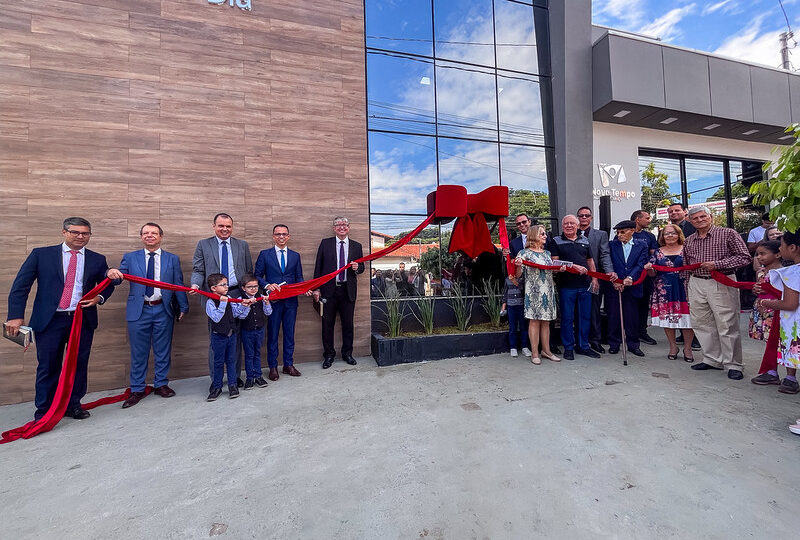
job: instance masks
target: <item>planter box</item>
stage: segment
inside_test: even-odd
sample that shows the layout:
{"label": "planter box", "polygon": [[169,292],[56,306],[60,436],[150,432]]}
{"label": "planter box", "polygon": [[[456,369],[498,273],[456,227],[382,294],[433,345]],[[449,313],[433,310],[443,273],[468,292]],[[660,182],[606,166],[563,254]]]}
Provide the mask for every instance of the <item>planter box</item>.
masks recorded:
{"label": "planter box", "polygon": [[372,355],[379,366],[387,366],[463,356],[479,356],[500,353],[508,350],[508,331],[503,331],[489,332],[433,335],[427,336],[390,338],[374,332],[371,337],[371,343]]}

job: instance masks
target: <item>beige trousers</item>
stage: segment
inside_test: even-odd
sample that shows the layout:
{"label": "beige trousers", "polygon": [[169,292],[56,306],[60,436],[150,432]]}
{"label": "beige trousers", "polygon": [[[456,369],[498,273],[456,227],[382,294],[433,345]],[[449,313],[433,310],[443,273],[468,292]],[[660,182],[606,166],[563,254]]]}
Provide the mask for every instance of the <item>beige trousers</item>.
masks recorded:
{"label": "beige trousers", "polygon": [[[703,351],[702,362],[715,367],[721,367],[727,370],[731,369],[742,370],[743,365],[740,329],[740,309],[739,290],[719,283],[712,279],[702,279],[691,277],[688,286],[688,298],[692,327]],[[735,280],[735,276],[731,275],[730,278]]]}

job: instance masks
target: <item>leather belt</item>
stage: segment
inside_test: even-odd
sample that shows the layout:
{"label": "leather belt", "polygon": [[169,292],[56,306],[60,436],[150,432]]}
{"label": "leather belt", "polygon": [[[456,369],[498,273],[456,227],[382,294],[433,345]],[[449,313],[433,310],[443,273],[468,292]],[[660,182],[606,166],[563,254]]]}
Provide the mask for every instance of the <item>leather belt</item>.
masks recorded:
{"label": "leather belt", "polygon": [[66,317],[73,317],[75,312],[74,310],[72,311],[56,311],[55,316]]}
{"label": "leather belt", "polygon": [[154,306],[162,304],[163,300],[164,299],[160,299],[152,301],[145,300],[144,303],[146,305],[150,306]]}
{"label": "leather belt", "polygon": [[[714,278],[711,276],[706,276],[692,275],[691,277],[705,280],[710,280]],[[728,276],[730,276],[734,274],[732,273],[723,274],[723,275]]]}

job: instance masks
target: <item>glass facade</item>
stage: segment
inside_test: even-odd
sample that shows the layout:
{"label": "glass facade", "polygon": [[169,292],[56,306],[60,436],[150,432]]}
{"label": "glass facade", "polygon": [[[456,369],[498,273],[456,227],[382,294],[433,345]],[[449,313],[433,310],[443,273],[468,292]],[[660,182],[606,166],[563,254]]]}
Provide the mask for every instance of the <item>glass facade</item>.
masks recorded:
{"label": "glass facade", "polygon": [[724,157],[690,155],[656,151],[641,151],[639,157],[639,168],[642,185],[642,208],[649,210],[660,223],[667,223],[666,207],[669,201],[680,201],[687,207],[706,205],[712,210],[716,224],[733,228],[742,234],[761,224],[760,216],[764,208],[752,206],[749,191],[750,185],[762,178],[761,168],[764,162]]}
{"label": "glass facade", "polygon": [[[412,229],[426,217],[426,195],[439,185],[460,184],[471,194],[491,186],[507,185],[511,192],[511,210],[547,219],[552,214],[551,187],[553,176],[547,168],[553,157],[552,127],[544,124],[543,103],[551,103],[547,6],[546,1],[495,0],[366,0],[366,39],[371,249],[381,249]],[[428,228],[410,245],[373,263],[373,269],[381,270],[380,286],[398,287],[400,296],[447,294],[448,282],[460,282],[468,293],[481,292],[477,276],[502,279],[502,261],[499,252],[468,261],[446,252],[453,224]],[[373,288],[373,298],[383,292]],[[400,263],[406,266],[400,276]]]}

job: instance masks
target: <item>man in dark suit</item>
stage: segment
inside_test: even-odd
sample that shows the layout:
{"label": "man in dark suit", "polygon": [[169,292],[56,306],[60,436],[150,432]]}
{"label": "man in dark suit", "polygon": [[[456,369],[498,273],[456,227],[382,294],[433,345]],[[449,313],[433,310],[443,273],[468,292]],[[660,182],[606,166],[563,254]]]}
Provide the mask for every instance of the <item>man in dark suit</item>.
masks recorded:
{"label": "man in dark suit", "polygon": [[[154,357],[154,392],[165,399],[176,395],[168,385],[168,374],[171,362],[171,350],[174,320],[180,321],[189,308],[186,292],[151,287],[131,282],[126,308],[131,355],[130,384],[131,394],[123,403],[122,408],[132,407],[145,397],[145,383],[151,346]],[[110,279],[119,280],[126,274],[183,286],[183,274],[178,256],[161,249],[163,230],[158,224],[150,222],[141,227],[140,234],[144,248],[124,254],[119,269],[110,269],[107,274]],[[173,307],[173,299],[178,303]],[[176,306],[179,311],[175,313]]]}
{"label": "man in dark suit", "polygon": [[624,283],[614,283],[614,292],[610,293],[606,300],[609,313],[609,353],[616,354],[621,346],[620,303],[618,295],[622,294],[622,305],[626,343],[628,350],[638,356],[645,356],[640,347],[640,336],[638,304],[643,295],[643,288],[642,284],[631,286],[640,276],[649,259],[649,249],[647,244],[632,237],[636,227],[635,221],[625,220],[614,226],[617,233],[616,238],[609,243],[610,255],[615,273]]}
{"label": "man in dark suit", "polygon": [[353,320],[357,289],[357,275],[364,272],[364,264],[355,261],[363,256],[361,244],[349,238],[350,225],[348,219],[339,215],[333,219],[334,236],[322,240],[317,251],[314,275],[314,279],[343,267],[349,263],[347,270],[340,272],[333,280],[329,281],[312,293],[316,301],[320,301],[320,297],[325,299],[322,321],[323,369],[329,368],[335,359],[334,334],[336,314],[339,313],[342,335],[341,357],[348,365],[356,365],[356,360],[352,357],[354,332]]}
{"label": "man in dark suit", "polygon": [[[248,242],[232,237],[233,219],[229,214],[219,213],[214,217],[213,224],[214,236],[199,241],[193,256],[193,268],[191,278],[191,288],[195,290],[199,289],[209,291],[206,282],[208,276],[215,273],[221,273],[228,278],[229,288],[229,295],[241,296],[239,279],[246,274],[253,272],[253,264]],[[241,343],[239,340],[236,355],[237,359],[236,372],[241,373],[242,362]],[[213,352],[209,343],[209,373],[213,375]],[[238,387],[243,387],[244,383],[239,376],[236,383]],[[202,305],[204,311],[206,298],[202,297]],[[211,331],[211,325],[209,321],[209,334]]]}
{"label": "man in dark suit", "polygon": [[671,223],[681,228],[685,238],[697,231],[695,227],[687,220],[687,212],[682,203],[678,202],[673,202],[667,208],[669,219]]}
{"label": "man in dark suit", "polygon": [[65,348],[68,341],[75,311],[79,303],[84,308],[74,385],[65,414],[76,419],[86,419],[91,415],[82,409],[80,401],[86,393],[88,364],[94,331],[98,326],[97,305],[105,302],[113,292],[113,284],[109,286],[93,299],[81,300],[82,296],[105,279],[108,268],[105,256],[85,248],[91,238],[91,224],[81,217],[71,217],[64,220],[62,234],[65,241],[59,245],[34,248],[21,267],[12,285],[8,299],[8,319],[5,324],[10,335],[16,335],[23,322],[28,297],[33,283],[37,281],[37,291],[29,324],[34,331],[38,361],[35,392],[35,420],[42,418],[51,405],[58,385]]}
{"label": "man in dark suit", "polygon": [[[609,245],[608,234],[604,231],[592,227],[592,209],[586,206],[579,208],[576,214],[579,222],[579,233],[589,240],[590,254],[596,265],[599,272],[610,273],[614,272],[609,253]],[[600,311],[604,286],[602,282],[600,293],[592,295],[592,302],[589,338],[590,348],[599,353],[604,353],[605,351],[601,344],[602,333]]]}
{"label": "man in dark suit", "polygon": [[[639,324],[639,337],[640,341],[650,345],[656,345],[657,341],[648,334],[647,330],[650,318],[650,299],[653,288],[654,278],[647,276],[643,284],[643,292],[641,296],[638,300]],[[641,209],[633,212],[630,219],[635,223],[635,231],[632,238],[645,243],[648,247],[648,257],[653,255],[659,247],[656,237],[653,233],[648,230],[652,221],[652,217],[649,212]]]}
{"label": "man in dark suit", "polygon": [[527,233],[530,227],[530,221],[527,215],[522,213],[515,216],[515,226],[519,235],[510,241],[508,253],[506,253],[504,249],[504,255],[508,255],[512,260],[516,258],[517,254],[524,248],[527,241]]}
{"label": "man in dark suit", "polygon": [[[281,224],[273,226],[273,235],[274,247],[261,251],[258,256],[254,273],[261,287],[268,292],[280,290],[281,284],[291,284],[303,281],[302,265],[300,255],[287,247],[290,238],[288,226]],[[295,324],[298,305],[297,296],[287,299],[271,301],[273,311],[267,322],[267,358],[269,369],[268,379],[275,381],[279,379],[277,365],[279,332],[283,329],[283,373],[292,376],[302,375],[293,365],[294,337]]]}

